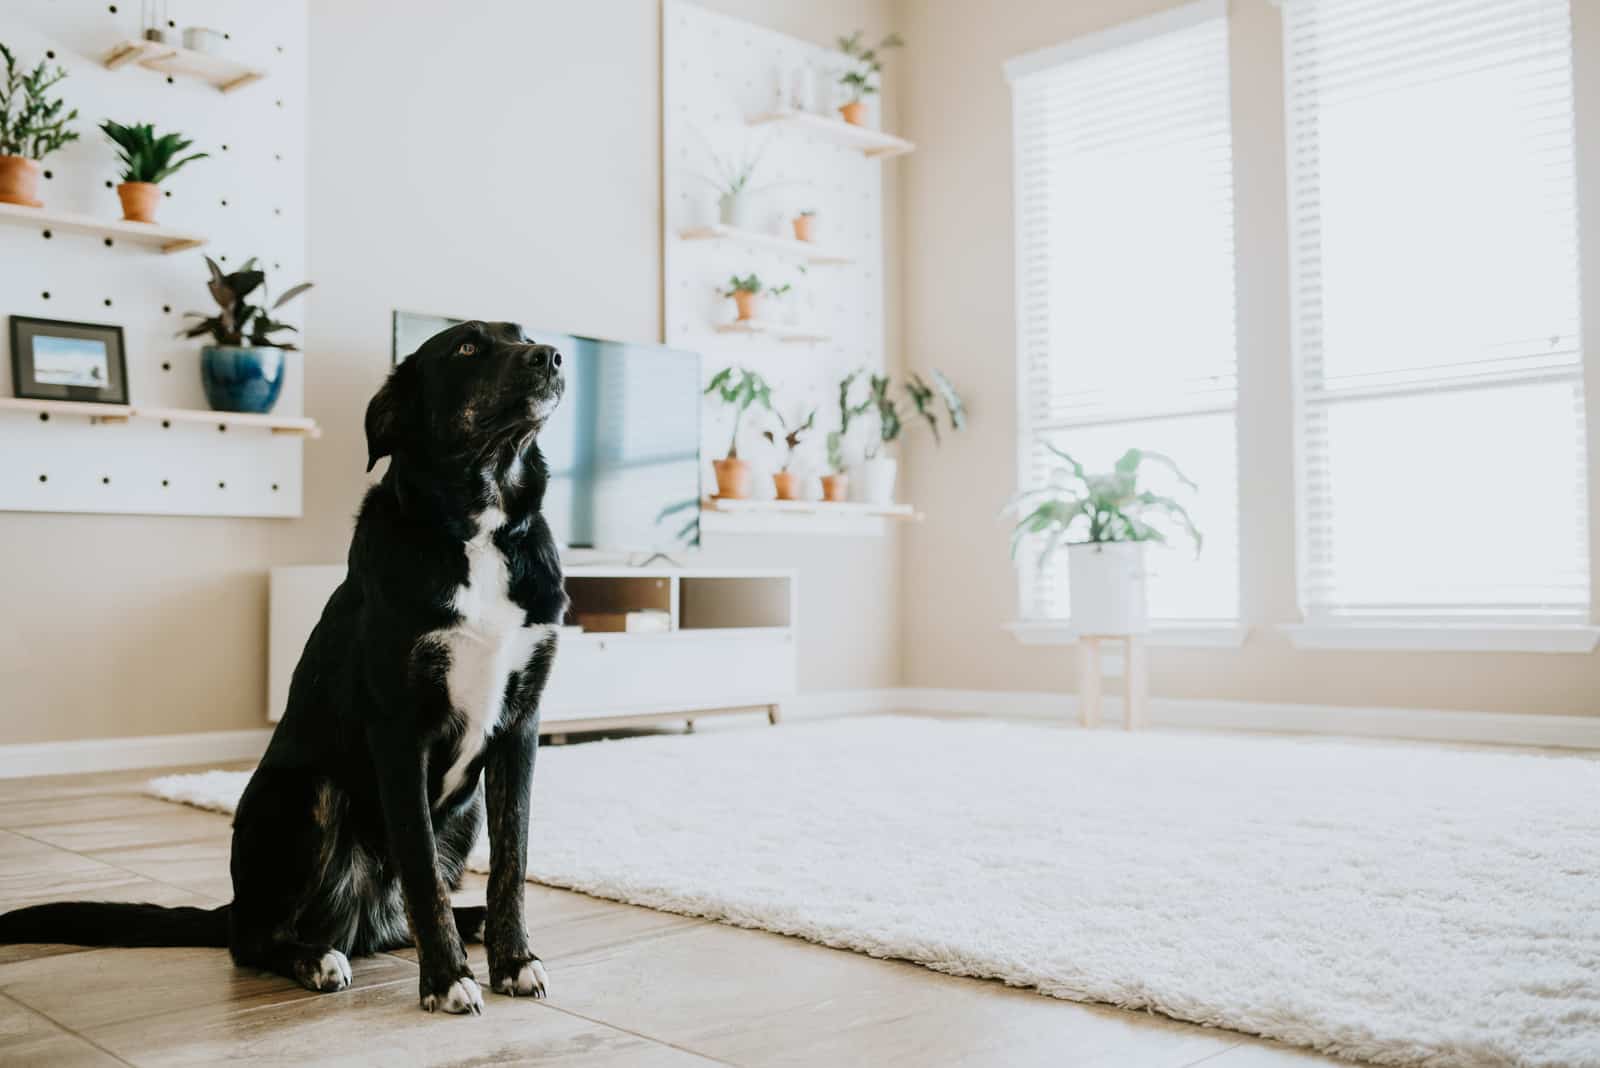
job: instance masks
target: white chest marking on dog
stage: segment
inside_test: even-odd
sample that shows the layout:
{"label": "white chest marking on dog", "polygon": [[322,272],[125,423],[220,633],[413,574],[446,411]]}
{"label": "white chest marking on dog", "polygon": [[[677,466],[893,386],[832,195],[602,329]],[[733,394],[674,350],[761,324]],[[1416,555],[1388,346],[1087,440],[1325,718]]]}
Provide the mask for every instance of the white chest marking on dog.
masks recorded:
{"label": "white chest marking on dog", "polygon": [[469,764],[479,754],[500,723],[508,678],[525,667],[537,646],[556,631],[552,625],[524,626],[525,611],[510,599],[508,562],[493,540],[493,534],[505,523],[505,515],[492,507],[479,516],[478,532],[466,545],[468,580],[455,591],[451,605],[461,618],[452,628],[431,635],[448,651],[449,663],[446,680],[451,705],[465,728],[454,760],[443,779],[441,800],[460,786]]}

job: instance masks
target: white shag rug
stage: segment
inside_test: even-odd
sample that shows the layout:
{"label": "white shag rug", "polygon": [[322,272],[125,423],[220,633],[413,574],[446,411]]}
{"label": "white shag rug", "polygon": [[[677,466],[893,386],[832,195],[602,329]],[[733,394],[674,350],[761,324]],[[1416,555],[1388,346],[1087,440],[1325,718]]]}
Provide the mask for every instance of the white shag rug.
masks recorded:
{"label": "white shag rug", "polygon": [[[988,722],[882,717],[547,748],[538,755],[529,879],[600,896],[782,933],[961,975],[993,978],[1062,998],[1145,1009],[1386,1065],[1600,1066],[1600,761],[1333,741],[1080,730]],[[153,795],[231,812],[247,775],[213,772],[153,780]],[[470,863],[484,871],[488,853],[481,842]]]}

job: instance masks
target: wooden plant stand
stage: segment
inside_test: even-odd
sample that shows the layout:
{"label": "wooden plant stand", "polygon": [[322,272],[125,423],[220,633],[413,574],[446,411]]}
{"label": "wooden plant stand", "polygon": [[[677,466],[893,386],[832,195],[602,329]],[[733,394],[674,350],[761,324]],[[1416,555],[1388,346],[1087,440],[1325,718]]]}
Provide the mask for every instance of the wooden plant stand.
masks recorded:
{"label": "wooden plant stand", "polygon": [[1077,640],[1080,717],[1082,725],[1087,728],[1099,727],[1102,719],[1103,683],[1101,648],[1102,642],[1123,642],[1125,647],[1124,727],[1130,731],[1149,726],[1148,697],[1148,667],[1146,646],[1142,635],[1080,635]]}

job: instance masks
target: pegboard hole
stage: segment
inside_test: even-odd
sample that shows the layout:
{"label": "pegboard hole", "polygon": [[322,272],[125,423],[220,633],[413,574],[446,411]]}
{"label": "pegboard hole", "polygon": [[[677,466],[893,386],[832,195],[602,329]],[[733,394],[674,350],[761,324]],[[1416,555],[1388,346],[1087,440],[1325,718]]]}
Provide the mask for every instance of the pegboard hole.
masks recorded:
{"label": "pegboard hole", "polygon": [[226,485],[225,481],[218,481],[218,489],[225,489]]}
{"label": "pegboard hole", "polygon": [[45,483],[49,480],[47,474],[40,474],[38,477],[38,481],[41,483]]}
{"label": "pegboard hole", "polygon": [[118,10],[117,6],[114,4],[108,6],[109,13],[116,14]]}
{"label": "pegboard hole", "polygon": [[164,489],[169,486],[169,479],[161,479],[161,485]]}
{"label": "pegboard hole", "polygon": [[39,412],[39,420],[42,422],[48,422],[51,415],[47,412]]}
{"label": "pegboard hole", "polygon": [[109,179],[104,182],[106,188],[109,189],[114,188],[114,183]]}
{"label": "pegboard hole", "polygon": [[114,242],[112,238],[106,237],[104,240],[104,245],[109,248],[114,246]]}
{"label": "pegboard hole", "polygon": [[226,144],[221,144],[221,150],[225,152],[229,150],[229,146]]}
{"label": "pegboard hole", "polygon": [[227,432],[227,424],[222,423],[218,424],[218,428],[219,432]]}
{"label": "pegboard hole", "polygon": [[164,314],[170,314],[172,309],[170,305],[163,305],[162,310]]}
{"label": "pegboard hole", "polygon": [[56,53],[52,50],[47,50],[46,54],[46,58],[53,61],[56,57]]}
{"label": "pegboard hole", "polygon": [[225,198],[220,201],[221,206],[225,207],[228,206],[228,202]]}
{"label": "pegboard hole", "polygon": [[103,301],[104,306],[111,307],[113,304],[112,298],[106,297]]}
{"label": "pegboard hole", "polygon": [[52,230],[46,229],[41,232],[45,240],[51,239],[53,236]]}
{"label": "pegboard hole", "polygon": [[[170,372],[171,368],[170,361],[163,361],[162,366],[161,364],[163,372]],[[165,421],[163,424],[164,426],[168,425]]]}
{"label": "pegboard hole", "polygon": [[43,291],[41,295],[43,300],[48,300],[52,297],[49,291]]}
{"label": "pegboard hole", "polygon": [[53,179],[53,172],[47,169],[43,171],[43,177],[47,180]]}
{"label": "pegboard hole", "polygon": [[110,480],[109,476],[102,476],[101,481],[103,485],[109,485],[111,480]]}
{"label": "pegboard hole", "polygon": [[278,492],[280,487],[278,483],[271,483],[271,490],[274,492]]}
{"label": "pegboard hole", "polygon": [[161,425],[163,429],[170,429],[171,425],[171,420],[163,419]]}
{"label": "pegboard hole", "polygon": [[171,198],[174,194],[169,190],[164,191],[164,197]]}
{"label": "pegboard hole", "polygon": [[166,78],[167,84],[171,85],[175,85],[175,78],[169,74]]}

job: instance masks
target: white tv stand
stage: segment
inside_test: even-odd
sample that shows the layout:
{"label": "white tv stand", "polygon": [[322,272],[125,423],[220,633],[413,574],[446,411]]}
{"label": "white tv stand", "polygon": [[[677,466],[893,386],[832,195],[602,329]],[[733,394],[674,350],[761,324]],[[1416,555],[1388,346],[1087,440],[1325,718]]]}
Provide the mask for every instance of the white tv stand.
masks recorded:
{"label": "white tv stand", "polygon": [[[666,611],[671,629],[660,633],[591,633],[572,625],[564,628],[555,665],[542,701],[541,734],[561,734],[739,713],[764,713],[777,724],[782,704],[797,692],[798,583],[795,572],[782,569],[732,569],[579,565],[565,568],[567,590],[576,612]],[[281,718],[293,670],[328,597],[346,575],[344,565],[279,567],[270,570],[269,683],[267,718],[272,723]]]}

